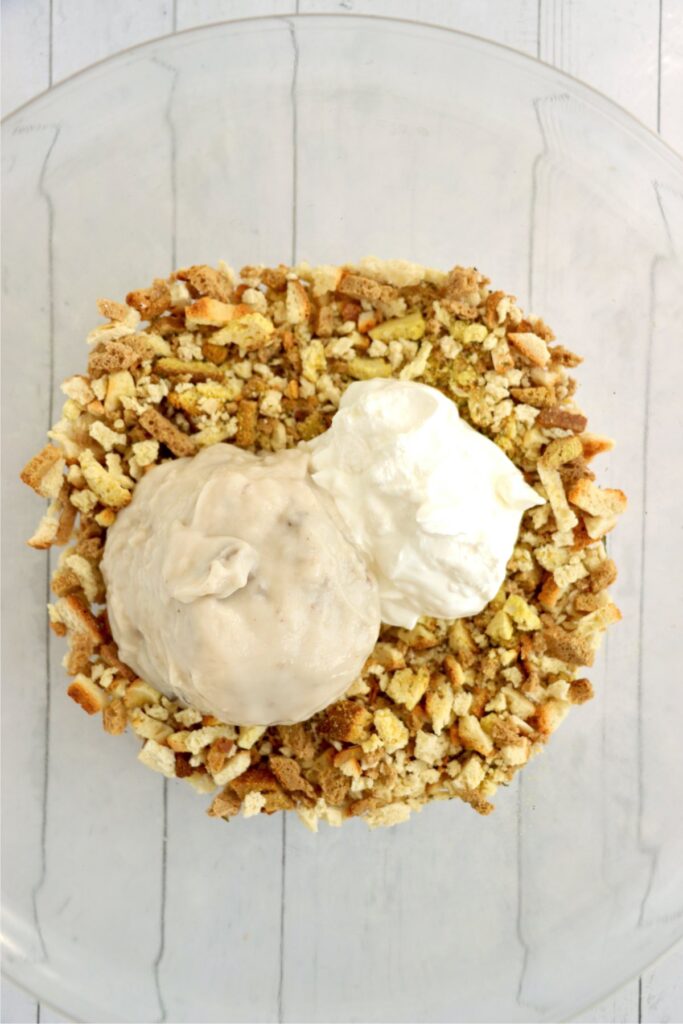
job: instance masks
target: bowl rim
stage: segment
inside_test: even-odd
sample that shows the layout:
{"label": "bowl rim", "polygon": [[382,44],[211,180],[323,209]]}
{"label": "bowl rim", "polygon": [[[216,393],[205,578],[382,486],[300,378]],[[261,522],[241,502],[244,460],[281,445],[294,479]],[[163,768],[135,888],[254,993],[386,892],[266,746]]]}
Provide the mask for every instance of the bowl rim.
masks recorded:
{"label": "bowl rim", "polygon": [[284,24],[291,28],[307,22],[332,23],[342,26],[367,24],[401,26],[407,29],[418,29],[459,38],[487,50],[498,50],[519,63],[541,71],[564,82],[599,113],[617,122],[625,130],[630,131],[670,165],[671,169],[683,178],[683,156],[655,130],[621,104],[593,86],[541,59],[500,42],[454,28],[427,21],[383,15],[356,13],[345,14],[314,12],[301,13],[297,11],[287,14],[249,16],[231,19],[224,19],[182,29],[142,41],[91,63],[51,85],[0,118],[2,129],[10,128],[15,120],[51,95],[57,94],[96,69],[115,70],[118,64],[143,51],[184,36],[208,34],[218,29],[233,27]]}

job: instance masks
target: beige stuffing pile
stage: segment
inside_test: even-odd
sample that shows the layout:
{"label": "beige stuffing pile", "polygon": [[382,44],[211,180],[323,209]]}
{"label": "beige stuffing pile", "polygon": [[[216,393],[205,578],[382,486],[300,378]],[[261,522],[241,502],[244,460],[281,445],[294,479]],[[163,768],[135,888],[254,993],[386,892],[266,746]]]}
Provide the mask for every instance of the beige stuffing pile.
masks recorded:
{"label": "beige stuffing pile", "polygon": [[[559,344],[542,320],[524,316],[511,296],[491,289],[479,271],[457,267],[447,274],[403,262],[369,260],[351,266],[244,267],[237,279],[228,267],[192,266],[127,296],[126,303],[99,301],[105,323],[91,331],[88,371],[64,381],[65,404],[46,447],[26,465],[21,478],[50,504],[29,544],[37,548],[64,547],[52,583],[55,599],[48,609],[53,630],[68,641],[64,664],[72,680],[67,692],[89,714],[101,713],[105,731],[118,736],[128,728],[142,739],[141,762],[168,777],[179,777],[213,798],[208,813],[221,818],[294,809],[310,828],[359,816],[372,826],[397,824],[430,800],[460,797],[482,814],[492,810],[491,798],[545,743],[572,705],[590,700],[593,688],[580,669],[592,663],[602,632],[621,616],[606,591],[617,575],[602,542],[627,503],[622,491],[600,488],[590,467],[595,456],[612,448],[608,439],[586,432],[586,418],[574,403],[575,382],[567,372],[581,360]],[[412,631],[385,627],[363,671],[344,698],[302,724],[264,728],[230,726],[161,695],[120,661],[107,621],[104,586],[99,567],[107,530],[130,501],[137,481],[159,461],[193,454],[205,446],[224,441],[255,451],[279,451],[327,430],[347,384],[378,376],[430,383],[456,403],[462,417],[501,447],[548,502],[526,513],[501,591],[479,616],[452,622],[423,618]]]}

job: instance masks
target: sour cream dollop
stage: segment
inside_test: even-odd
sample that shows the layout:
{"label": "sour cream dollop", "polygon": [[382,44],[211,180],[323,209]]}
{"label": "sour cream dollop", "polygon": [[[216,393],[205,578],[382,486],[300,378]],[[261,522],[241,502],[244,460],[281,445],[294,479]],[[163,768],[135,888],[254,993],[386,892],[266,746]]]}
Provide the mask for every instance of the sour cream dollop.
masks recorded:
{"label": "sour cream dollop", "polygon": [[506,565],[514,549],[523,512],[544,501],[525,481],[521,472],[496,444],[461,420],[456,404],[435,388],[412,381],[377,379],[349,385],[329,430],[309,443],[312,480],[331,496],[354,541],[378,580],[382,621],[411,629],[422,615],[452,619],[477,614],[495,596],[505,576]]}

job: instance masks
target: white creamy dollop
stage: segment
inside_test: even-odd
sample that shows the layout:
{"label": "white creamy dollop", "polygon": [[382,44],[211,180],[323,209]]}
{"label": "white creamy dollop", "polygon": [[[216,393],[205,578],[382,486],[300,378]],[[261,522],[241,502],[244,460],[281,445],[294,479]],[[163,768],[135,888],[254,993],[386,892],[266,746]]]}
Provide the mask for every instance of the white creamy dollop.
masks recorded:
{"label": "white creamy dollop", "polygon": [[341,696],[358,674],[377,639],[380,626],[378,588],[361,552],[348,540],[330,497],[315,486],[309,473],[309,454],[299,449],[258,457],[227,444],[216,444],[192,458],[174,459],[150,470],[138,484],[132,501],[109,530],[102,564],[110,623],[122,660],[160,690],[226,722],[261,725],[302,721]]}
{"label": "white creamy dollop", "polygon": [[507,563],[513,551],[523,511],[544,502],[499,447],[461,420],[456,405],[438,390],[416,382],[382,379],[353,383],[344,393],[330,429],[309,443],[313,481],[332,497],[353,541],[364,554],[379,583],[382,622],[412,628],[422,615],[451,619],[478,614],[495,595],[504,579]]}

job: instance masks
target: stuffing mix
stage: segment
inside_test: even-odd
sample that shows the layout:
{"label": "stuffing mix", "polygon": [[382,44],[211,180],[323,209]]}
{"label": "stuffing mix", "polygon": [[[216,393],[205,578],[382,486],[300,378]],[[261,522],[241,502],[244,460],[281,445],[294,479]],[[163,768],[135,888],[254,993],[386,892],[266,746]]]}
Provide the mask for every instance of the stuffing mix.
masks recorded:
{"label": "stuffing mix", "polygon": [[[90,715],[101,714],[105,731],[116,736],[129,729],[142,740],[139,760],[169,778],[178,777],[212,798],[208,813],[219,818],[294,810],[310,828],[359,816],[371,826],[398,824],[429,801],[459,797],[484,815],[492,811],[491,797],[543,746],[572,706],[590,700],[593,687],[580,668],[591,665],[603,631],[621,616],[606,591],[617,575],[602,542],[627,504],[623,492],[598,486],[590,466],[613,442],[587,431],[587,419],[574,402],[576,383],[569,373],[581,360],[559,343],[543,320],[524,315],[511,295],[493,289],[478,270],[457,267],[446,274],[401,261],[364,260],[352,266],[246,266],[237,277],[228,266],[191,266],[128,295],[124,303],[101,299],[97,305],[105,323],[90,332],[88,370],[63,382],[66,401],[46,447],[27,464],[21,478],[50,504],[29,544],[38,549],[64,548],[52,578],[51,627],[67,641],[68,694]],[[281,451],[328,429],[345,388],[353,381],[390,377],[430,384],[455,402],[463,419],[502,448],[547,503],[525,513],[503,586],[492,602],[475,617],[450,621],[422,618],[412,630],[384,626],[374,650],[345,697],[301,724],[265,728],[229,725],[163,696],[120,660],[108,625],[105,588],[99,566],[108,529],[131,500],[137,480],[163,460],[192,455],[205,446],[224,441],[254,452]]]}

